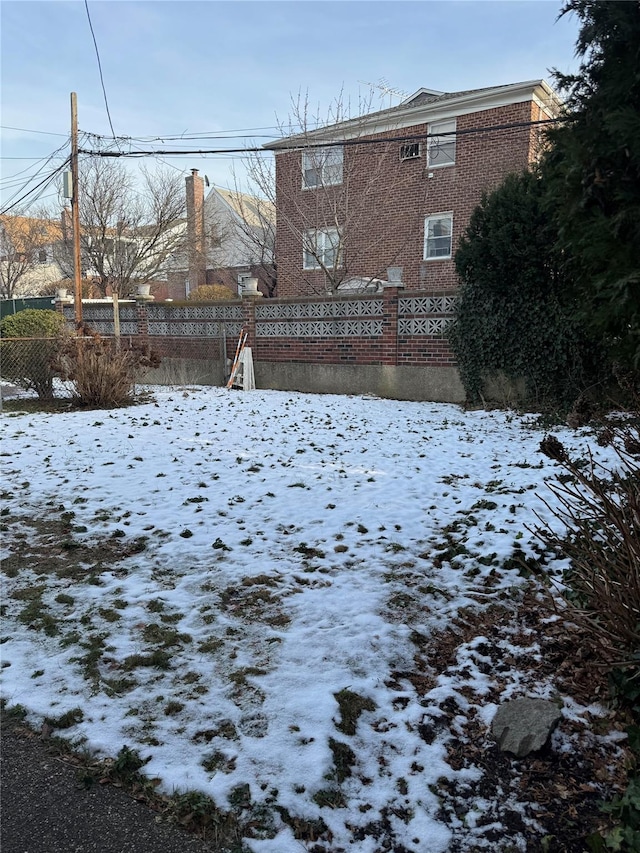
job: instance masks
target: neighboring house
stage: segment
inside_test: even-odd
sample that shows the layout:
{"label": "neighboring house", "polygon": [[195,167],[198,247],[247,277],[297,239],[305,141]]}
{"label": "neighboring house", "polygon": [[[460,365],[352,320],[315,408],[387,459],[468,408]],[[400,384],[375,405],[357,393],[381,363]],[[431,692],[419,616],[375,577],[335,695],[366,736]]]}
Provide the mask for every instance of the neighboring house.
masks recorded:
{"label": "neighboring house", "polygon": [[195,169],[186,180],[187,201],[186,252],[174,257],[168,275],[168,295],[174,299],[183,299],[198,286],[204,284],[223,284],[235,293],[241,293],[244,281],[251,277],[258,278],[258,288],[267,296],[272,296],[275,288],[275,271],[273,261],[273,250],[275,230],[275,211],[270,203],[248,195],[213,186],[205,199],[204,194],[205,182]]}
{"label": "neighboring house", "polygon": [[204,202],[205,220],[209,225],[211,244],[208,256],[208,279],[214,279],[242,294],[243,281],[250,277],[256,277],[265,294],[272,295],[275,288],[275,272],[273,264],[275,233],[275,209],[269,202],[249,195],[217,187],[212,187]]}
{"label": "neighboring house", "polygon": [[[86,224],[82,226],[81,243],[81,253],[83,273],[87,278],[95,281],[102,295],[110,295],[117,286],[122,297],[134,293],[139,284],[156,284],[166,279],[174,254],[185,246],[187,226],[185,219],[178,219],[167,223],[129,226],[126,221],[110,227],[99,226],[92,228]],[[70,241],[67,246],[67,261],[72,260]]]}
{"label": "neighboring house", "polygon": [[1,215],[0,220],[0,294],[3,298],[28,297],[54,293],[56,283],[64,276],[56,258],[62,239],[62,232],[60,223],[54,220],[14,215]]}
{"label": "neighboring house", "polygon": [[562,103],[544,80],[451,93],[421,89],[397,106],[270,143],[264,147],[275,152],[276,180],[278,296],[284,297],[380,287],[387,277],[387,267],[402,267],[402,281],[407,289],[455,288],[457,281],[453,259],[457,243],[483,193],[496,187],[508,173],[525,169],[537,158],[542,142],[544,121],[557,116]]}

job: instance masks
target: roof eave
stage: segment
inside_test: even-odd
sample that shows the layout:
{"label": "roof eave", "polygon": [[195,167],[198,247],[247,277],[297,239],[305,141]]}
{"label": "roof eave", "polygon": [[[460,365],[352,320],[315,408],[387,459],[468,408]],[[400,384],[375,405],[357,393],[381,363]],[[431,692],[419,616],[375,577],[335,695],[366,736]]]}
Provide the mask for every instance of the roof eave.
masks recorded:
{"label": "roof eave", "polygon": [[423,103],[413,107],[396,107],[367,115],[305,133],[297,134],[263,145],[265,149],[275,151],[306,146],[310,140],[318,142],[353,138],[362,135],[370,135],[413,125],[423,124],[473,112],[486,110],[530,99],[545,107],[554,117],[560,110],[563,102],[544,79],[521,82],[460,95],[446,100]]}

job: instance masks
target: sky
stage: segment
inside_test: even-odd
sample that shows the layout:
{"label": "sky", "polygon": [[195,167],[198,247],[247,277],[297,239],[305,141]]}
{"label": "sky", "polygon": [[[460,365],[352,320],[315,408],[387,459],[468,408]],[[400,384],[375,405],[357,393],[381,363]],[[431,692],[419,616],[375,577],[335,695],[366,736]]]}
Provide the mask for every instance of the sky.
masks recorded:
{"label": "sky", "polygon": [[[426,0],[422,2],[359,2],[324,0],[197,2],[105,0],[20,0],[3,0],[1,7],[2,206],[20,197],[28,179],[38,172],[37,183],[51,168],[41,160],[65,143],[70,127],[70,92],[77,92],[80,131],[111,136],[93,36],[97,44],[111,121],[116,136],[153,137],[182,134],[239,134],[238,139],[198,141],[189,147],[240,147],[264,144],[290,116],[292,102],[307,97],[313,113],[324,119],[336,98],[349,104],[353,115],[367,102],[373,110],[393,105],[422,87],[454,91],[550,77],[552,67],[564,72],[575,70],[574,48],[579,25],[571,15],[557,20],[561,4],[555,0]],[[198,167],[216,186],[233,186],[232,168],[243,174],[241,155],[168,157],[171,167],[185,172]],[[57,194],[49,188],[42,194],[55,199]]]}
{"label": "sky", "polygon": [[[551,746],[553,756],[590,745],[602,751],[596,767],[619,757],[609,729],[616,724],[604,707],[579,703],[554,682],[538,643],[545,621],[559,618],[521,602],[526,581],[509,560],[537,554],[533,528],[544,520],[560,528],[551,511],[558,503],[545,482],[560,470],[538,450],[543,431],[511,411],[464,411],[455,405],[258,390],[247,392],[190,387],[150,388],[156,400],[121,409],[43,413],[6,412],[1,419],[3,496],[3,627],[0,639],[2,696],[10,706],[22,705],[32,726],[69,714],[71,725],[55,732],[99,754],[114,757],[125,744],[145,759],[144,772],[166,792],[203,791],[225,810],[237,786],[248,785],[254,810],[268,831],[247,841],[251,853],[298,853],[307,847],[296,842],[280,815],[324,820],[333,836],[322,834],[313,850],[375,852],[384,849],[439,853],[452,849],[524,850],[521,821],[540,833],[540,806],[528,801],[527,785],[505,779],[494,802],[482,783],[492,720],[500,704],[517,697],[553,698],[563,713]],[[576,457],[615,460],[612,449],[598,447],[593,431],[553,430]],[[456,640],[437,655],[438,635],[456,619]],[[473,746],[462,766],[447,751],[462,741]],[[349,724],[343,713],[347,701],[362,712]],[[550,572],[567,568],[567,560],[551,560]],[[445,790],[459,790],[454,805]]]}

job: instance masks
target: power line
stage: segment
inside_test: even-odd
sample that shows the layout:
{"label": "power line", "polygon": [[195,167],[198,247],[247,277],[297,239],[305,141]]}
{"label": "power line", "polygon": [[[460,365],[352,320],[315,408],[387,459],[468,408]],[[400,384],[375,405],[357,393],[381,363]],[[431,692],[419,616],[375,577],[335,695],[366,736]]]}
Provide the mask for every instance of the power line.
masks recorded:
{"label": "power line", "polygon": [[96,54],[100,79],[102,87],[107,115],[110,127],[114,138],[115,138],[115,133],[112,122],[108,102],[106,90],[103,75],[99,51],[92,23],[88,5],[88,0],[85,0],[85,7],[89,25],[92,36]]}
{"label": "power line", "polygon": [[79,153],[102,157],[180,156],[266,153],[271,150],[281,151],[341,147],[360,145],[383,145],[387,143],[415,141],[433,138],[454,137],[473,134],[479,134],[555,123],[564,120],[563,117],[533,121],[520,122],[459,130],[442,133],[407,134],[398,136],[382,138],[370,138],[370,137],[347,139],[339,141],[323,142],[307,141],[287,145],[275,143],[267,148],[261,147],[210,149],[144,150],[124,152],[100,151],[81,149]]}
{"label": "power line", "polygon": [[[12,158],[0,157],[0,159],[21,159],[34,161],[34,166],[39,163],[43,163],[40,167],[34,174],[30,176],[30,180],[37,176],[50,161],[66,147],[66,142],[65,145],[61,146],[49,154],[43,157],[31,158]],[[22,175],[30,169],[34,167],[28,165],[27,167],[15,173],[0,178],[0,183],[6,186],[7,184],[15,182],[15,179]],[[20,182],[24,182],[24,177]]]}
{"label": "power line", "polygon": [[[203,139],[247,138],[245,139],[266,138],[273,139],[280,138],[283,130],[281,125],[266,126],[198,132],[164,133],[142,136],[122,136],[117,138],[124,142],[151,142],[156,141],[160,142],[169,141]],[[90,133],[89,135],[98,139],[104,139],[111,138],[102,134]],[[256,134],[255,131],[264,131],[273,130],[279,134]],[[319,127],[324,126],[321,122],[310,122],[309,127]]]}
{"label": "power line", "polygon": [[[282,138],[272,135],[256,135],[253,131],[275,130],[282,134],[282,125],[264,126],[241,128],[236,128],[212,131],[175,133],[175,132],[157,134],[142,136],[123,136],[117,137],[114,133],[112,138],[102,134],[85,132],[86,135],[92,138],[105,140],[109,139],[124,142],[138,142],[169,141],[203,139],[244,138]],[[0,129],[48,135],[64,136],[68,138],[69,134],[10,126],[0,125]],[[329,128],[331,126],[319,121],[317,122],[310,122],[309,127]],[[366,114],[346,121],[356,122],[360,119],[364,120],[377,113]],[[548,106],[556,104],[551,98],[541,99],[542,106]]]}
{"label": "power line", "polygon": [[55,132],[45,131],[32,129],[28,129],[17,127],[0,125],[0,129],[10,130],[22,132],[39,134],[60,136],[64,136],[68,137],[68,134]]}
{"label": "power line", "polygon": [[40,157],[26,157],[8,156],[4,156],[0,155],[0,160],[16,160],[29,161],[36,162],[45,158]]}
{"label": "power line", "polygon": [[[145,136],[123,136],[118,138],[124,142],[135,141],[139,142],[168,141],[203,139],[244,138],[280,138],[283,130],[283,124],[276,125],[218,130],[214,131],[172,133],[163,133]],[[388,108],[384,110],[366,113],[351,119],[345,119],[339,124],[348,124],[389,112]],[[307,128],[322,129],[331,127],[334,123],[328,124],[321,120],[308,122]],[[539,99],[541,105],[547,107],[554,107],[558,104],[555,99],[549,97]],[[264,131],[267,130],[277,130],[280,136],[256,134],[255,131]],[[108,139],[105,135],[91,133],[90,136],[100,139]],[[291,137],[302,131],[292,131],[286,135]],[[390,111],[394,112],[395,108]]]}
{"label": "power line", "polygon": [[[157,162],[159,162],[183,174],[186,172],[186,169],[181,169],[165,160],[160,157],[156,157]],[[133,144],[131,141],[130,143],[132,146]],[[138,146],[133,146],[136,147]]]}
{"label": "power line", "polygon": [[65,168],[68,164],[70,158],[66,158],[64,162],[48,175],[34,187],[14,202],[5,207],[0,210],[0,214],[5,214],[7,213],[22,203],[27,198],[35,193],[38,189],[42,187],[42,190],[37,197],[31,201],[37,200],[53,181]]}
{"label": "power line", "polygon": [[[124,136],[114,137],[117,141],[126,142],[163,142],[184,140],[191,141],[202,139],[220,140],[229,139],[254,139],[258,138],[269,139],[276,139],[281,137],[270,134],[239,134],[228,132],[223,132],[216,134],[199,134],[161,135],[146,137]],[[88,133],[88,136],[101,140],[111,139],[111,137],[99,134],[92,133]]]}
{"label": "power line", "polygon": [[[52,174],[51,172],[31,190],[27,192],[14,202],[19,193],[26,189],[32,183],[63,150],[66,146],[67,142],[49,154],[46,158],[42,158],[42,163],[36,171],[28,176],[20,177],[26,170],[19,172],[7,179],[3,179],[1,190],[5,193],[14,189],[16,190],[4,200],[4,206],[5,210],[9,210],[21,203],[22,201],[38,190],[41,185],[46,182],[49,178],[53,179],[56,175],[65,165],[69,161],[67,156],[63,163]],[[47,188],[45,186],[42,191]]]}

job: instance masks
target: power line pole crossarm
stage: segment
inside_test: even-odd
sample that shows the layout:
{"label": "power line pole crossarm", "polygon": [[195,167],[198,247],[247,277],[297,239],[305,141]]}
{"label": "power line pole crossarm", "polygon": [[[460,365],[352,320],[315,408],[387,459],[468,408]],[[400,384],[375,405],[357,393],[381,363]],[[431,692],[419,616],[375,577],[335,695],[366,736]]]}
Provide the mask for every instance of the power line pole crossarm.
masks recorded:
{"label": "power line pole crossarm", "polygon": [[73,247],[74,273],[74,297],[76,333],[80,333],[83,325],[80,238],[79,196],[78,135],[77,95],[72,91],[71,96],[71,155],[70,159],[72,182],[72,197],[71,201],[72,213]]}

